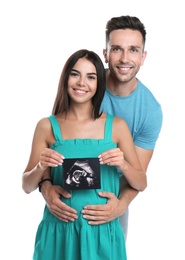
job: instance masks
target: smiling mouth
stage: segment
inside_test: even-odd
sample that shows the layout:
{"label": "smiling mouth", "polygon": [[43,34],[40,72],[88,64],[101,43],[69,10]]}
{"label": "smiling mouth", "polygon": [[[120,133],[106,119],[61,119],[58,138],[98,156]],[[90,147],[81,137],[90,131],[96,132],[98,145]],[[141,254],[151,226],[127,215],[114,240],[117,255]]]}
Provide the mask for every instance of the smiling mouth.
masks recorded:
{"label": "smiling mouth", "polygon": [[132,68],[130,67],[120,67],[118,66],[117,68],[122,71],[128,71]]}
{"label": "smiling mouth", "polygon": [[78,89],[74,89],[74,91],[80,94],[84,94],[88,92],[87,91]]}

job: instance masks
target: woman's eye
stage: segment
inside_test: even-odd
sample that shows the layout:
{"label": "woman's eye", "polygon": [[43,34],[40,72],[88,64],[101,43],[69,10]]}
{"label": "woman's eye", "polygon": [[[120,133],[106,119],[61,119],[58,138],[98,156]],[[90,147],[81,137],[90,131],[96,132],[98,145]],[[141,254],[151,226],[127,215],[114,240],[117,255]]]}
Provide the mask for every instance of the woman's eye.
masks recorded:
{"label": "woman's eye", "polygon": [[95,79],[95,77],[93,76],[89,76],[87,77],[91,80]]}
{"label": "woman's eye", "polygon": [[74,72],[70,72],[72,73],[69,75],[74,76],[78,76],[78,74]]}

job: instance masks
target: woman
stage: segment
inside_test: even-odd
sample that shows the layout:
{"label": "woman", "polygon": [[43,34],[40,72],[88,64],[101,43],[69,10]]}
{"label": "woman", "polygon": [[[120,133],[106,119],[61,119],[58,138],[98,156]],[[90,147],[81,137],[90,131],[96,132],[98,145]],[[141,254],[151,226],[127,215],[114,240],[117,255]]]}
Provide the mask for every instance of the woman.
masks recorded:
{"label": "woman", "polygon": [[[33,259],[36,260],[69,260],[73,259],[78,260],[83,260],[126,259],[126,252],[124,240],[124,235],[118,218],[111,222],[102,225],[92,226],[82,217],[81,211],[86,204],[102,204],[106,203],[106,199],[99,196],[97,192],[107,190],[119,196],[119,177],[117,169],[124,175],[130,185],[137,190],[144,190],[146,186],[146,174],[142,169],[136,154],[132,138],[125,120],[100,112],[100,107],[103,97],[105,89],[105,75],[103,63],[97,54],[91,51],[85,50],[79,50],[70,56],[63,69],[60,79],[58,89],[51,116],[41,119],[38,123],[35,130],[30,157],[28,164],[23,174],[22,183],[23,190],[28,194],[37,188],[39,182],[47,181],[51,181],[56,185],[60,185],[64,187],[66,183],[70,185],[71,181],[68,174],[74,166],[79,168],[73,171],[73,184],[75,181],[75,187],[67,186],[71,193],[71,198],[60,197],[62,201],[77,211],[78,217],[76,220],[68,223],[57,218],[45,207],[43,217],[37,231]],[[77,185],[82,176],[88,176],[88,181],[91,177],[90,183],[94,185],[89,187],[85,184]],[[51,179],[41,180],[45,170],[49,171],[51,169]]]}

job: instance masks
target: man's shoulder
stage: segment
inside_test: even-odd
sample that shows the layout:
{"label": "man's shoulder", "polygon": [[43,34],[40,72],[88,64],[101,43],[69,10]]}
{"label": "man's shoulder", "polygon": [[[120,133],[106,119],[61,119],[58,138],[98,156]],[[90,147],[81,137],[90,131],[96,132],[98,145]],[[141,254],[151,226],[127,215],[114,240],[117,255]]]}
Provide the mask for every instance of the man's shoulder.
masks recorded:
{"label": "man's shoulder", "polygon": [[144,84],[139,80],[138,81],[138,92],[141,97],[144,97],[142,98],[146,101],[144,102],[152,102],[154,106],[155,103],[155,105],[160,107],[161,106],[160,103],[157,98],[151,90]]}

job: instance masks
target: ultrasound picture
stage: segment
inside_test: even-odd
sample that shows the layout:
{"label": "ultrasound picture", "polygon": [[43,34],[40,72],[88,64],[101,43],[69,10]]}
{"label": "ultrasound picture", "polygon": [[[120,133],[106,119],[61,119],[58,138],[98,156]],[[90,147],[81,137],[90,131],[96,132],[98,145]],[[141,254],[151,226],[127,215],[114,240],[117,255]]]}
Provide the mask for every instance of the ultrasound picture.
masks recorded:
{"label": "ultrasound picture", "polygon": [[97,158],[82,158],[84,159],[78,158],[74,158],[72,159],[64,159],[63,166],[63,186],[64,188],[69,190],[70,189],[96,189],[100,188],[100,168],[99,159]]}

